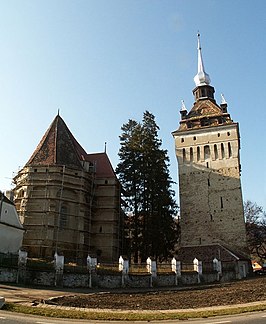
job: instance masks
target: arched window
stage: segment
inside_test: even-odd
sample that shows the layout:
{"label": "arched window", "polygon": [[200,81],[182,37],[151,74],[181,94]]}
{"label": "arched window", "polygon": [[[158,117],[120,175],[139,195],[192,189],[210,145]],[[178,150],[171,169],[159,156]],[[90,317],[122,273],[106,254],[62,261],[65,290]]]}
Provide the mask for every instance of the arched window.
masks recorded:
{"label": "arched window", "polygon": [[206,160],[210,158],[210,149],[209,145],[205,145],[204,148],[204,159]]}
{"label": "arched window", "polygon": [[23,198],[24,196],[24,190],[22,190],[24,189],[20,190],[18,194],[18,198]]}
{"label": "arched window", "polygon": [[198,145],[197,150],[197,161],[200,161],[200,148]]}

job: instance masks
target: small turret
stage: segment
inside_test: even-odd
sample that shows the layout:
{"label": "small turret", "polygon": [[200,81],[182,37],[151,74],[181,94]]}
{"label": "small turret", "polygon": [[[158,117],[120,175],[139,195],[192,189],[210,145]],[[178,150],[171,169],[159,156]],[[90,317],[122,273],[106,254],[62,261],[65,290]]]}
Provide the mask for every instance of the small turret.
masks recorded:
{"label": "small turret", "polygon": [[225,99],[223,94],[221,94],[221,102],[220,106],[223,112],[223,113],[227,113],[227,103]]}
{"label": "small turret", "polygon": [[182,120],[186,119],[187,115],[187,110],[185,105],[184,100],[181,100],[182,105],[180,111],[181,116],[181,120]]}

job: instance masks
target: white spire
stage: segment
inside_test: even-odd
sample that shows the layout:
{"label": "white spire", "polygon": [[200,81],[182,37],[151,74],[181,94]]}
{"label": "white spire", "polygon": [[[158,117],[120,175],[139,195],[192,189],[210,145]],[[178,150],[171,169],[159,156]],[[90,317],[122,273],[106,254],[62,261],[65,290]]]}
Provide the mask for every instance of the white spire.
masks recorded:
{"label": "white spire", "polygon": [[211,81],[209,76],[205,71],[202,57],[200,41],[200,35],[199,33],[197,34],[198,40],[198,72],[194,78],[194,83],[195,81],[196,86],[207,85],[209,85]]}
{"label": "white spire", "polygon": [[182,104],[180,111],[187,111],[184,101],[185,100],[181,100],[181,104]]}
{"label": "white spire", "polygon": [[227,104],[226,100],[223,94],[221,94],[221,104]]}

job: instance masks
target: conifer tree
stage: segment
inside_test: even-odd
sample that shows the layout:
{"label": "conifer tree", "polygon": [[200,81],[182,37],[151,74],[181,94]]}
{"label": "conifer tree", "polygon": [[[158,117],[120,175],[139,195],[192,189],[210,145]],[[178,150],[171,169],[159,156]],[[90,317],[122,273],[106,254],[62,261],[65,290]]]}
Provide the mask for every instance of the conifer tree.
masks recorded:
{"label": "conifer tree", "polygon": [[131,120],[121,128],[123,133],[120,137],[121,146],[119,152],[120,162],[117,167],[117,172],[121,183],[125,191],[125,197],[126,207],[128,238],[126,247],[129,256],[133,256],[135,262],[139,261],[139,257],[143,262],[149,256],[156,258],[166,258],[171,254],[177,241],[178,231],[178,227],[174,217],[176,214],[176,205],[173,198],[174,193],[171,189],[172,181],[168,172],[169,160],[166,150],[161,149],[162,142],[158,137],[158,132],[159,128],[155,121],[155,117],[150,112],[144,111],[142,123]]}

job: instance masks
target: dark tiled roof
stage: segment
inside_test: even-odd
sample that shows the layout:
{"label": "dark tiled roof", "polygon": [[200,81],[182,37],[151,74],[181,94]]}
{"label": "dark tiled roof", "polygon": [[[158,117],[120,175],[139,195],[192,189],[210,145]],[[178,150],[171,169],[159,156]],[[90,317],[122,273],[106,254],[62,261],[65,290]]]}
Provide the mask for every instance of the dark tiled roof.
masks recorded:
{"label": "dark tiled roof", "polygon": [[15,204],[3,194],[5,193],[0,192],[0,200],[8,204],[13,205]]}
{"label": "dark tiled roof", "polygon": [[65,165],[78,168],[82,168],[81,165],[80,160],[84,160],[87,154],[85,150],[79,144],[74,137],[61,117],[57,115],[41,140],[39,144],[33,154],[29,160],[26,165]]}
{"label": "dark tiled roof", "polygon": [[208,116],[215,116],[219,115],[221,116],[223,114],[221,109],[217,104],[212,101],[208,99],[204,99],[206,100],[196,101],[194,104],[194,105],[189,113],[187,118],[199,117]]}
{"label": "dark tiled roof", "polygon": [[97,153],[87,154],[86,156],[86,160],[91,162],[95,165],[96,169],[96,175],[97,177],[110,178],[116,177],[113,168],[109,159],[106,153],[104,152],[102,153]]}
{"label": "dark tiled roof", "polygon": [[228,124],[232,124],[233,122],[229,114],[223,112],[221,108],[217,105],[215,101],[208,99],[200,100],[195,102],[192,108],[189,112],[185,118],[180,121],[180,126],[178,131],[181,131],[201,128],[204,127],[213,127]]}
{"label": "dark tiled roof", "polygon": [[206,262],[211,262],[215,258],[216,258],[225,262],[230,262],[238,260],[248,260],[247,256],[240,252],[230,248],[230,249],[220,244],[213,244],[215,245],[197,246],[187,246],[181,247],[178,252],[177,259],[183,262],[191,263],[196,258],[201,261]]}

